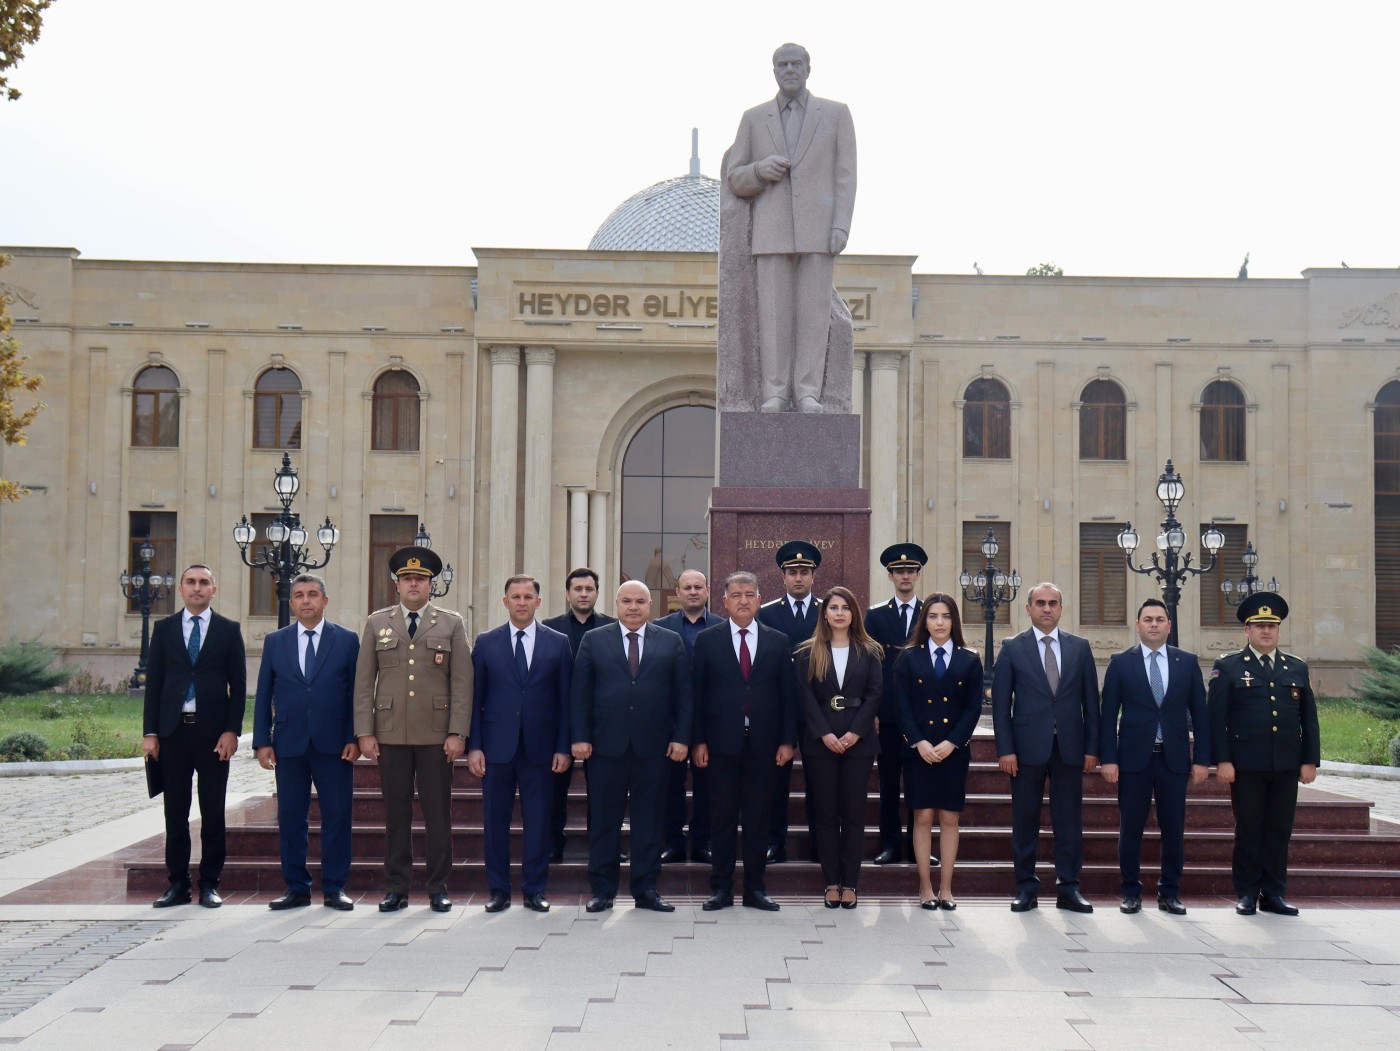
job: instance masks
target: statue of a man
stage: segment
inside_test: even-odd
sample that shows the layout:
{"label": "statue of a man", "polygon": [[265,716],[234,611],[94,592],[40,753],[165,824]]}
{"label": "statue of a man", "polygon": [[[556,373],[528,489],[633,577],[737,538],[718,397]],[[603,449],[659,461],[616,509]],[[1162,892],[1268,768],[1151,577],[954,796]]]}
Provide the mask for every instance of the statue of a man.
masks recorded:
{"label": "statue of a man", "polygon": [[822,391],[830,324],[835,256],[847,245],[856,189],[856,147],[852,118],[845,104],[815,97],[806,88],[811,62],[806,48],[787,42],[773,54],[773,72],[779,88],[778,96],[744,113],[724,174],[730,191],[752,203],[751,253],[756,264],[762,411],[823,412]]}

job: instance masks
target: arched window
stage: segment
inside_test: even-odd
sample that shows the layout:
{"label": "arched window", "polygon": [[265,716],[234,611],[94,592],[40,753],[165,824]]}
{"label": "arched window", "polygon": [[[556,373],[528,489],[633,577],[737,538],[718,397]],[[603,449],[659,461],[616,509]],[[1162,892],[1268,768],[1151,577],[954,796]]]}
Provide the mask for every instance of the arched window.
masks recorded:
{"label": "arched window", "polygon": [[1200,414],[1200,456],[1203,461],[1243,462],[1246,458],[1245,435],[1245,401],[1243,393],[1236,384],[1228,380],[1219,380],[1208,385],[1203,393]]}
{"label": "arched window", "polygon": [[420,387],[415,378],[405,370],[384,372],[374,384],[372,406],[372,450],[419,451],[419,439]]}
{"label": "arched window", "polygon": [[1126,401],[1122,388],[1113,380],[1099,379],[1088,384],[1082,394],[1080,412],[1080,459],[1085,460],[1126,460]]}
{"label": "arched window", "polygon": [[141,370],[134,381],[131,445],[139,447],[176,447],[179,443],[179,407],[178,379],[170,368],[163,366],[150,366]]}
{"label": "arched window", "polygon": [[968,458],[1010,459],[1010,398],[1006,387],[998,380],[983,378],[974,381],[965,389],[963,455]]}
{"label": "arched window", "polygon": [[643,580],[652,592],[654,617],[668,613],[674,599],[677,579],[687,567],[709,573],[707,504],[715,481],[715,409],[703,406],[678,406],[664,411],[647,422],[632,439],[623,460],[621,578]]}
{"label": "arched window", "polygon": [[1382,389],[1376,399],[1374,418],[1374,469],[1376,588],[1375,608],[1376,646],[1388,650],[1400,646],[1400,381],[1392,381]]}
{"label": "arched window", "polygon": [[301,447],[301,381],[292,369],[274,367],[263,372],[256,380],[254,402],[254,428],[253,447],[260,449],[297,449]]}

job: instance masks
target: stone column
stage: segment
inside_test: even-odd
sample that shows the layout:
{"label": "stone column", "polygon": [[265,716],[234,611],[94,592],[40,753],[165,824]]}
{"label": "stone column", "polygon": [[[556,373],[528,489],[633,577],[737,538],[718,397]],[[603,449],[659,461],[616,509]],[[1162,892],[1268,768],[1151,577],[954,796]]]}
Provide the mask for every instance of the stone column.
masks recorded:
{"label": "stone column", "polygon": [[617,585],[616,577],[609,572],[608,561],[609,542],[612,532],[608,523],[609,493],[600,491],[590,493],[588,541],[588,564],[598,575],[600,580],[597,607],[611,615],[614,606],[613,595]]}
{"label": "stone column", "polygon": [[589,546],[589,495],[587,486],[581,485],[567,486],[569,506],[569,570],[588,564]]}
{"label": "stone column", "polygon": [[[508,577],[516,572],[516,474],[518,439],[520,348],[515,346],[495,346],[490,349],[491,372],[491,421],[490,500],[487,592],[494,595]],[[504,606],[488,603],[484,619],[488,628],[502,622],[505,617]]]}
{"label": "stone column", "polygon": [[556,350],[549,347],[530,347],[525,349],[526,379],[523,552],[523,562],[520,569],[542,580],[552,580],[554,576],[550,562],[553,420],[553,385]]}
{"label": "stone column", "polygon": [[[864,352],[856,352],[853,356],[852,399],[852,413],[859,417],[864,417],[865,393],[865,381],[866,363],[868,354]],[[863,454],[860,459],[861,464],[859,480],[862,484],[866,483],[865,459]],[[863,425],[861,431],[863,439],[867,433]]]}
{"label": "stone column", "polygon": [[901,355],[893,352],[873,352],[869,354],[870,374],[869,474],[867,478],[872,511],[870,527],[870,580],[865,601],[874,602],[874,596],[887,590],[887,574],[878,561],[878,555],[885,547],[904,538],[897,535],[898,477],[898,383]]}

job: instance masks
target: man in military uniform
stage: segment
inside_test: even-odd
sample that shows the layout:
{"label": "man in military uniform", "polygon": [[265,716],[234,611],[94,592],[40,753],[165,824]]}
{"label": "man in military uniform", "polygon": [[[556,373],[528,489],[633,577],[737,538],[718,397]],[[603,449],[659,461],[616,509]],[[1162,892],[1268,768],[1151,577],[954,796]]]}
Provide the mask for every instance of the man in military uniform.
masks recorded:
{"label": "man in military uniform", "polygon": [[412,805],[416,785],[426,832],[427,884],[432,910],[446,913],[452,906],[445,887],[451,867],[451,797],[453,762],[462,756],[471,721],[473,677],[469,646],[460,614],[429,603],[432,580],[442,570],[441,558],[430,549],[410,545],[393,552],[389,561],[400,603],[370,614],[365,625],[356,669],[353,723],[362,755],[378,761],[385,812],[385,895],[378,908],[384,913],[406,907],[412,871]]}
{"label": "man in military uniform", "polygon": [[[921,572],[929,557],[918,544],[903,543],[889,546],[881,553],[880,562],[885,566],[894,589],[894,596],[888,602],[872,605],[865,614],[864,625],[868,634],[884,647],[883,671],[885,698],[894,698],[893,668],[895,660],[918,623],[922,605],[917,593]],[[891,703],[885,717],[879,720],[880,752],[877,759],[880,793],[879,818],[879,851],[873,862],[878,865],[895,863],[901,860],[901,843],[911,841],[911,834],[906,834],[901,819],[901,774],[905,742]]]}
{"label": "man in military uniform", "polygon": [[1232,876],[1238,897],[1236,912],[1252,916],[1257,909],[1281,915],[1297,915],[1298,909],[1286,901],[1288,847],[1293,827],[1298,785],[1314,781],[1320,759],[1320,735],[1316,706],[1305,661],[1277,649],[1280,622],[1288,616],[1287,602],[1275,592],[1258,592],[1241,602],[1236,615],[1244,625],[1247,647],[1215,660],[1208,687],[1213,753],[1219,779],[1230,785],[1235,824]]}

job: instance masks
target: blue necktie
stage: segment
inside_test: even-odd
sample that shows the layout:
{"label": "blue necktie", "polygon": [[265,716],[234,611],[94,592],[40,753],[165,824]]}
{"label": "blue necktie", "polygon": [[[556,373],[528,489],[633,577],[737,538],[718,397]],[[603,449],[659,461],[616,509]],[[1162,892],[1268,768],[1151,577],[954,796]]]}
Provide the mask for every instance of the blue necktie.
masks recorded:
{"label": "blue necktie", "polygon": [[517,630],[515,650],[515,664],[519,679],[523,684],[528,674],[528,664],[524,646],[525,630]]}
{"label": "blue necktie", "polygon": [[[192,620],[190,635],[187,645],[187,653],[192,669],[196,662],[200,648],[201,642],[200,618],[196,616]],[[185,701],[195,700],[195,691],[192,674]]]}
{"label": "blue necktie", "polygon": [[[1164,696],[1164,687],[1159,664],[1160,652],[1153,650],[1150,655],[1149,662],[1149,685],[1159,712],[1163,704]],[[1162,734],[1159,714],[1159,720],[1156,732],[1155,743],[1161,744],[1162,740]]]}
{"label": "blue necktie", "polygon": [[312,630],[305,631],[307,645],[304,662],[304,677],[308,679],[312,676],[316,654],[316,643],[315,638],[316,632]]}
{"label": "blue necktie", "polygon": [[946,672],[945,652],[941,645],[936,652],[936,658],[934,668],[935,677],[939,679],[943,678]]}

